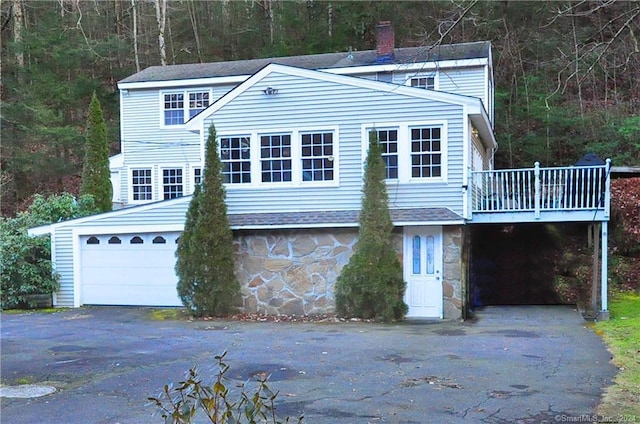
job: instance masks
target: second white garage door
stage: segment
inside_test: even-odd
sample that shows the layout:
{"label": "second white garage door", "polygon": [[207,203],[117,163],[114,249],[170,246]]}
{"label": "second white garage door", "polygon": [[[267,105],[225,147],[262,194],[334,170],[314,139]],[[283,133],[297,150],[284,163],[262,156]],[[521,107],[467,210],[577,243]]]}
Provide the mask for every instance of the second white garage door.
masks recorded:
{"label": "second white garage door", "polygon": [[165,233],[113,234],[81,237],[80,284],[80,292],[81,304],[92,305],[177,306],[182,305],[177,293],[176,286],[178,280],[174,269],[176,261],[175,254],[179,233]]}

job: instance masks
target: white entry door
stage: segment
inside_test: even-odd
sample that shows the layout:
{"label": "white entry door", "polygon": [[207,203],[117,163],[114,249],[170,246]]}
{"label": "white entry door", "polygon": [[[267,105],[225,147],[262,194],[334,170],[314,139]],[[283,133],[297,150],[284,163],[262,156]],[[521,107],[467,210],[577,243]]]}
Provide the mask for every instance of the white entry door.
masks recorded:
{"label": "white entry door", "polygon": [[405,295],[405,301],[408,306],[407,317],[436,318],[443,318],[442,257],[443,250],[442,241],[442,227],[404,227],[404,277],[407,284]]}

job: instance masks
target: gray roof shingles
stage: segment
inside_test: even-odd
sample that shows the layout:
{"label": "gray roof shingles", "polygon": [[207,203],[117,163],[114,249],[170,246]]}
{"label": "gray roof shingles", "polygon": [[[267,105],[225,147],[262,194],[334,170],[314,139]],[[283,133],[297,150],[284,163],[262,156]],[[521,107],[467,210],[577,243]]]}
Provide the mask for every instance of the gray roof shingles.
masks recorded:
{"label": "gray roof shingles", "polygon": [[[228,214],[229,223],[232,228],[253,227],[251,228],[275,226],[293,228],[303,228],[309,226],[329,226],[333,225],[342,226],[357,226],[359,221],[359,210],[345,210],[340,211],[294,212],[272,213]],[[395,223],[432,223],[458,221],[464,221],[461,216],[446,208],[414,208],[410,209],[390,209],[391,220]]]}
{"label": "gray roof shingles", "polygon": [[[373,65],[377,64],[377,55],[376,50],[361,51],[294,56],[194,64],[186,64],[162,66],[151,66],[120,81],[120,83],[132,83],[166,81],[231,76],[252,75],[268,64],[273,63],[307,69],[325,69]],[[397,48],[394,52],[394,64],[409,64],[419,62],[481,58],[489,58],[491,45],[486,41],[437,46],[432,48],[422,47]]]}

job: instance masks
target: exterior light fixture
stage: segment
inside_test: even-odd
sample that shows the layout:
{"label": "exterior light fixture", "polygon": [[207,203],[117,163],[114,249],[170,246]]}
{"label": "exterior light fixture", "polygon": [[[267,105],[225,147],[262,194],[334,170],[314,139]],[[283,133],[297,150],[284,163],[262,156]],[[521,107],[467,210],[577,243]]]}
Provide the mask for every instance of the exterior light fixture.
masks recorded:
{"label": "exterior light fixture", "polygon": [[268,87],[262,91],[266,95],[274,95],[278,93],[278,89],[270,87]]}

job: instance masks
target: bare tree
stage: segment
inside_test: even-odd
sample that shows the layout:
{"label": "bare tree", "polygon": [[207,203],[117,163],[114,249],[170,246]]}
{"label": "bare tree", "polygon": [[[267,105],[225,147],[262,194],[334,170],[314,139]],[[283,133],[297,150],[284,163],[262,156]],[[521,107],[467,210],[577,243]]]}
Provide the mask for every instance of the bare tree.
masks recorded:
{"label": "bare tree", "polygon": [[15,56],[17,65],[21,68],[24,68],[24,52],[22,46],[23,39],[24,19],[23,9],[22,4],[22,0],[12,0],[13,26],[13,36],[14,42],[17,47]]}
{"label": "bare tree", "polygon": [[166,67],[167,63],[167,60],[165,38],[166,18],[167,0],[155,0],[156,13],[156,17],[158,28],[158,44],[160,53],[161,65]]}
{"label": "bare tree", "polygon": [[136,0],[131,0],[133,24],[132,32],[133,34],[133,41],[134,55],[136,67],[136,71],[140,73],[140,64],[138,48],[138,38],[137,17],[137,13]]}

